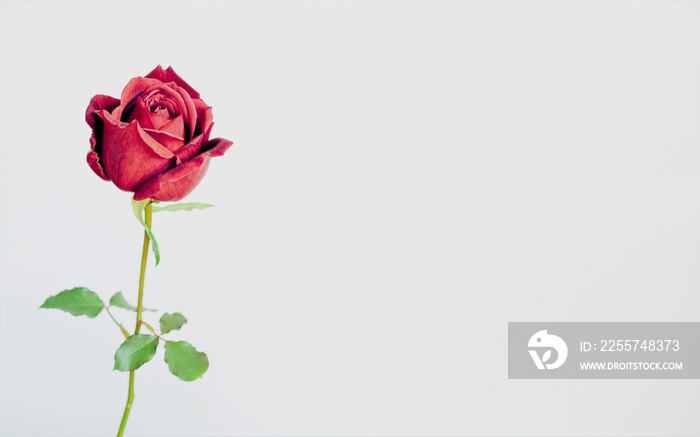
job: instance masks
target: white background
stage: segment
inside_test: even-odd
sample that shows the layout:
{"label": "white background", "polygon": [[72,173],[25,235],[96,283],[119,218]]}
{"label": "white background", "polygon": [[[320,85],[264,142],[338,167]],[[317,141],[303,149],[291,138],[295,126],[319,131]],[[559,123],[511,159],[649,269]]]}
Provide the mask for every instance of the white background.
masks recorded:
{"label": "white background", "polygon": [[[1,155],[0,434],[4,436],[90,436],[115,434],[126,397],[127,374],[112,371],[113,353],[123,338],[104,313],[94,320],[36,308],[50,295],[81,284],[107,298],[118,289],[135,302],[142,232],[131,211],[128,195],[96,177],[85,162],[90,132],[83,115],[92,94],[118,95],[128,79],[171,64],[214,108],[214,134],[236,142],[225,157],[213,160],[206,178],[187,200],[213,203],[217,207],[201,212],[158,213],[153,224],[162,249],[162,265],[148,270],[145,305],[167,311],[182,311],[191,321],[176,335],[208,353],[212,366],[202,380],[185,384],[169,374],[161,353],[136,374],[136,400],[127,434],[145,436],[314,435],[700,435],[700,382],[695,380],[507,380],[507,321],[700,321],[700,2],[160,2],[10,2],[1,3]],[[133,314],[119,311],[118,318],[131,326]]]}

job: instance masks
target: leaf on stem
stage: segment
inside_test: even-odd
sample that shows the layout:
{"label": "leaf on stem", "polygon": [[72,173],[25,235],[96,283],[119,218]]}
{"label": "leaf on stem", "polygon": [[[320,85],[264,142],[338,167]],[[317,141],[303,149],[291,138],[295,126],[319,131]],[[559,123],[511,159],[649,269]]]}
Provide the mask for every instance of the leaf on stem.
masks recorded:
{"label": "leaf on stem", "polygon": [[[109,306],[125,309],[132,311],[138,311],[136,307],[128,303],[121,292],[116,292],[111,298],[109,302]],[[154,311],[156,310],[144,308],[143,307],[142,311]]]}
{"label": "leaf on stem", "polygon": [[186,322],[187,324],[187,320],[181,313],[177,312],[172,314],[166,313],[160,318],[160,327],[161,335],[165,334],[174,330],[179,330]]}
{"label": "leaf on stem", "polygon": [[168,365],[170,372],[183,381],[193,381],[202,377],[207,370],[209,365],[208,359],[205,353],[197,351],[193,346],[186,342],[182,341],[172,342],[174,341],[166,341],[165,346],[165,361]]}
{"label": "leaf on stem", "polygon": [[93,318],[100,314],[105,305],[96,293],[84,287],[76,287],[72,289],[65,290],[56,295],[50,297],[39,307],[49,309],[57,309],[65,311],[75,316],[85,315],[90,318]]}
{"label": "leaf on stem", "polygon": [[159,247],[154,235],[151,230],[146,224],[144,218],[144,211],[146,207],[151,201],[150,199],[145,199],[141,201],[136,201],[132,199],[132,207],[137,218],[144,228],[149,237],[152,244],[152,249],[155,256],[156,266],[160,263],[160,258]]}
{"label": "leaf on stem", "polygon": [[152,359],[156,352],[157,346],[159,342],[158,338],[154,335],[148,334],[135,334],[125,340],[116,352],[114,358],[115,362],[114,366],[114,370],[127,371],[136,370],[144,364]]}
{"label": "leaf on stem", "polygon": [[181,210],[190,211],[194,209],[203,209],[215,206],[214,205],[202,203],[177,203],[161,207],[155,206],[152,208],[153,212],[168,211],[179,211]]}

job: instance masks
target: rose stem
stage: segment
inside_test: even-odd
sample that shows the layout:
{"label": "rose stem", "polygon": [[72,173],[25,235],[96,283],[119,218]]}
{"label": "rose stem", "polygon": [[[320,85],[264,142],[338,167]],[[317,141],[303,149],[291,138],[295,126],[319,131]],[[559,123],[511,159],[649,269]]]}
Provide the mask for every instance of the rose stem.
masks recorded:
{"label": "rose stem", "polygon": [[[140,330],[143,307],[143,300],[145,277],[145,272],[147,263],[149,244],[150,240],[147,232],[144,230],[144,238],[140,271],[139,282],[138,297],[134,335],[138,334]],[[134,380],[135,370],[129,372],[129,384],[127,401],[117,436],[122,437],[124,432],[134,398]],[[152,206],[150,200],[145,207],[145,224],[150,230],[152,219]]]}

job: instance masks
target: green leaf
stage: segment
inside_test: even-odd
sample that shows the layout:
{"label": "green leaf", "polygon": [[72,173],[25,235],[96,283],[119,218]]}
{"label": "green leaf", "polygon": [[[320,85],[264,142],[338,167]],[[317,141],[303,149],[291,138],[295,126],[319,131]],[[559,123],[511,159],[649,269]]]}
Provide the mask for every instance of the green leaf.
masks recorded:
{"label": "green leaf", "polygon": [[96,293],[84,287],[76,287],[76,288],[65,290],[56,295],[50,297],[42,304],[40,308],[53,309],[57,309],[65,311],[75,316],[85,315],[90,318],[93,318],[100,314],[105,305]]}
{"label": "green leaf", "polygon": [[165,346],[165,360],[172,374],[185,381],[193,381],[202,377],[208,368],[209,362],[206,354],[198,351],[189,343],[182,341],[172,342],[174,341],[166,341]]}
{"label": "green leaf", "polygon": [[145,199],[141,201],[136,201],[132,199],[132,207],[137,218],[144,228],[149,237],[152,244],[152,249],[155,256],[156,266],[160,263],[160,258],[159,247],[154,235],[151,230],[146,224],[144,220],[144,211],[146,207],[151,201],[150,199]]}
{"label": "green leaf", "polygon": [[165,334],[174,330],[179,330],[186,322],[187,324],[187,320],[181,313],[177,312],[172,314],[166,313],[160,318],[160,327],[161,335]]}
{"label": "green leaf", "polygon": [[[126,309],[132,311],[137,311],[137,308],[127,302],[122,293],[123,292],[116,292],[111,298],[108,305],[115,307]],[[142,308],[143,311],[157,311],[152,309]]]}
{"label": "green leaf", "polygon": [[155,354],[159,340],[156,336],[149,334],[134,334],[123,342],[116,352],[114,358],[115,362],[114,366],[114,370],[129,371],[137,369],[147,362],[151,360]]}
{"label": "green leaf", "polygon": [[162,207],[154,206],[153,208],[153,212],[168,211],[177,211],[181,210],[190,211],[194,209],[203,209],[213,207],[214,205],[202,203],[177,203]]}

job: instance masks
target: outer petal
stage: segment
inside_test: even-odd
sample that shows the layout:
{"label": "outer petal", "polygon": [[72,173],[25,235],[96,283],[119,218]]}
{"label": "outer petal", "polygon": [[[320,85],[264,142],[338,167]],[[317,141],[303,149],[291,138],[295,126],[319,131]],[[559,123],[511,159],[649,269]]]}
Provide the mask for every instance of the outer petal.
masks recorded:
{"label": "outer petal", "polygon": [[216,138],[209,141],[208,151],[204,153],[212,157],[216,157],[223,156],[228,149],[233,145],[233,142],[225,139],[220,138]]}
{"label": "outer petal", "polygon": [[175,152],[182,149],[184,142],[183,138],[174,135],[165,130],[148,129],[144,129],[154,140],[171,151]]}
{"label": "outer petal", "polygon": [[95,95],[91,100],[86,110],[86,121],[88,125],[92,128],[94,128],[95,112],[103,109],[111,112],[120,105],[120,100],[110,96],[104,95]]}
{"label": "outer petal", "polygon": [[[197,122],[195,130],[193,136],[208,132],[210,128],[213,123],[213,118],[212,107],[209,106],[200,99],[193,99],[194,104],[197,112]],[[208,135],[204,141],[207,142],[208,140]]]}
{"label": "outer petal", "polygon": [[134,196],[134,200],[142,200],[148,198],[160,201],[176,201],[182,199],[187,195],[197,186],[204,176],[207,170],[211,157],[222,156],[233,143],[228,140],[218,138],[210,141],[207,146],[208,150],[187,162],[153,178],[147,181],[137,189]]}
{"label": "outer petal", "polygon": [[87,153],[87,162],[90,167],[98,176],[104,180],[109,181],[110,179],[104,171],[102,167],[98,153],[93,150]]}
{"label": "outer petal", "polygon": [[170,65],[165,71],[159,64],[156,68],[145,76],[147,78],[153,78],[161,81],[162,82],[174,82],[178,85],[186,90],[192,99],[196,99],[200,96],[198,92],[194,89],[178,75],[177,75]]}
{"label": "outer petal", "polygon": [[208,143],[203,142],[203,135],[199,135],[194,138],[185,146],[174,152],[177,159],[175,164],[179,165],[190,160],[196,156],[207,150]]}
{"label": "outer petal", "polygon": [[106,174],[110,176],[117,187],[126,191],[134,191],[145,181],[168,170],[175,161],[173,153],[161,145],[148,135],[135,121],[129,124],[120,122],[110,115],[107,111],[104,110],[98,113],[104,123],[103,147],[102,158]]}
{"label": "outer petal", "polygon": [[92,133],[90,139],[90,150],[87,155],[87,161],[91,169],[101,178],[105,180],[110,179],[103,169],[100,157],[102,147],[101,142],[103,127],[102,119],[95,115],[95,111],[105,110],[110,112],[120,105],[119,99],[104,95],[97,95],[92,98],[86,111],[86,122],[92,129]]}

